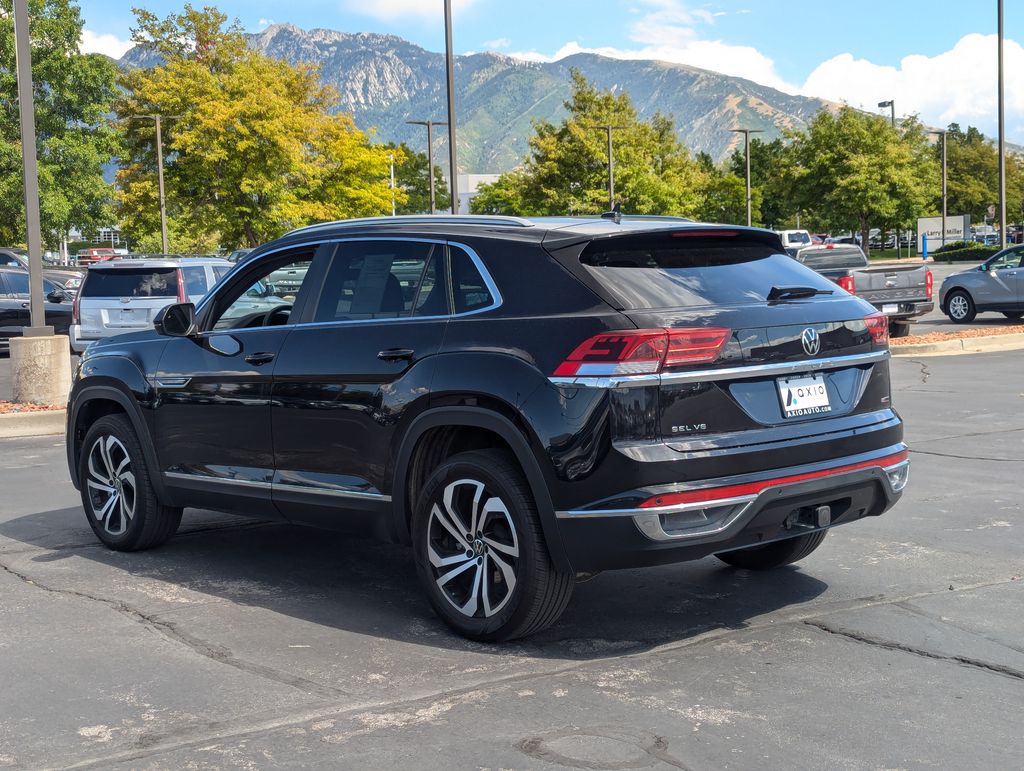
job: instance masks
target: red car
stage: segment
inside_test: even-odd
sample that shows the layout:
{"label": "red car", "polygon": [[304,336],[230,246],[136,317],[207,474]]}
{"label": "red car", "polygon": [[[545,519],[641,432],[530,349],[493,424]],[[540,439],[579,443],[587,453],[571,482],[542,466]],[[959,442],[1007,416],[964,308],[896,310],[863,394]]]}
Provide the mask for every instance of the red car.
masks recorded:
{"label": "red car", "polygon": [[77,255],[78,264],[83,265],[110,260],[117,256],[116,251],[112,248],[87,248],[89,249],[80,250]]}

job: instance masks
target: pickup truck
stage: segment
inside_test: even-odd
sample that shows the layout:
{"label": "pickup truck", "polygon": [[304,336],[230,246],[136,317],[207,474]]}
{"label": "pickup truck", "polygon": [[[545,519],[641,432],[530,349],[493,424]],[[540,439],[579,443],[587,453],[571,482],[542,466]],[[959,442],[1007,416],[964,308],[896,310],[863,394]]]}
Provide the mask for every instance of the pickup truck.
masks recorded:
{"label": "pickup truck", "polygon": [[924,265],[887,265],[871,267],[864,253],[858,246],[846,244],[830,244],[798,250],[795,259],[839,285],[843,289],[869,302],[889,318],[890,336],[901,337],[909,334],[911,318],[926,314],[934,309],[932,272]]}

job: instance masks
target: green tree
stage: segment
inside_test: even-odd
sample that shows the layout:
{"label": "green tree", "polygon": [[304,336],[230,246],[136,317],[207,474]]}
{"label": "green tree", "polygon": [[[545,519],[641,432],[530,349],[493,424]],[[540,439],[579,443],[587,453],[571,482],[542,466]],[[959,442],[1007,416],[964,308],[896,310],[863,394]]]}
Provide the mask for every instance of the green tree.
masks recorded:
{"label": "green tree", "polygon": [[[106,56],[80,53],[79,44],[83,24],[78,7],[67,0],[30,0],[29,8],[43,240],[53,247],[73,228],[87,228],[110,224],[112,189],[103,179],[103,167],[115,157],[115,134],[102,118],[109,108],[115,89],[115,66]],[[21,243],[26,239],[20,129],[16,89],[14,32],[11,0],[0,0],[0,92],[6,95],[0,106],[0,243]]]}
{"label": "green tree", "polygon": [[[156,163],[152,123],[138,118],[155,113],[178,116],[167,122],[165,131],[166,183],[169,214],[195,242],[218,233],[223,247],[256,246],[290,229],[323,220],[391,213],[389,151],[356,128],[350,115],[332,114],[339,102],[334,89],[320,85],[316,69],[269,58],[248,48],[237,24],[228,25],[226,16],[213,8],[196,9],[187,4],[183,12],[160,19],[149,11],[135,9],[137,23],[132,41],[159,54],[163,63],[153,68],[129,70],[122,78],[123,94],[116,106],[123,128],[124,164],[118,176],[118,203],[123,225],[139,239],[156,232],[158,212],[155,191]],[[407,194],[398,188],[395,198],[404,205]]]}
{"label": "green tree", "polygon": [[[998,148],[976,128],[970,126],[964,131],[957,123],[951,123],[947,130],[947,145],[948,211],[951,215],[970,214],[972,222],[982,222],[987,216],[987,210],[990,205],[998,205],[999,198],[998,175]],[[1007,153],[1007,215],[1010,222],[1020,221],[1024,206],[1024,161],[1015,153]],[[937,163],[941,158],[941,142],[936,142],[935,155]],[[941,211],[941,191],[934,201],[935,211]]]}
{"label": "green tree", "polygon": [[[745,175],[741,176],[715,168],[703,175],[700,184],[700,202],[696,215],[701,221],[734,224],[746,224],[746,188]],[[752,221],[756,224],[761,221],[762,194],[760,189],[752,187]]]}
{"label": "green tree", "polygon": [[837,114],[823,109],[811,121],[806,132],[792,134],[792,163],[787,166],[784,182],[794,191],[793,202],[817,221],[837,230],[853,226],[861,235],[866,249],[871,225],[904,224],[931,206],[938,177],[934,154],[924,129],[916,119],[905,120],[899,128],[894,128],[883,118],[844,107]]}
{"label": "green tree", "polygon": [[[784,182],[784,171],[787,160],[787,146],[781,138],[777,138],[768,143],[754,136],[750,143],[751,169],[751,182],[755,201],[759,201],[758,214],[753,221],[768,227],[781,228],[790,222],[795,213],[788,190]],[[745,181],[745,153],[741,144],[730,156],[727,163],[727,169],[738,178]]]}
{"label": "green tree", "polygon": [[[396,213],[402,215],[430,213],[429,180],[427,174],[428,157],[426,152],[414,152],[404,142],[399,145],[385,145],[387,152],[395,154],[395,185],[406,194],[406,201],[396,206]],[[437,211],[446,211],[450,209],[451,201],[447,179],[440,166],[435,165],[433,170],[435,189],[435,206]]]}
{"label": "green tree", "polygon": [[616,125],[613,142],[616,198],[625,212],[641,214],[694,214],[699,204],[699,170],[677,138],[672,119],[657,113],[650,121],[640,121],[628,94],[597,90],[579,71],[572,71],[572,93],[565,105],[568,115],[558,126],[548,121],[538,121],[529,140],[529,151],[521,169],[504,175],[494,184],[483,186],[473,202],[473,211],[528,215],[599,213],[608,210],[606,136],[600,126]]}

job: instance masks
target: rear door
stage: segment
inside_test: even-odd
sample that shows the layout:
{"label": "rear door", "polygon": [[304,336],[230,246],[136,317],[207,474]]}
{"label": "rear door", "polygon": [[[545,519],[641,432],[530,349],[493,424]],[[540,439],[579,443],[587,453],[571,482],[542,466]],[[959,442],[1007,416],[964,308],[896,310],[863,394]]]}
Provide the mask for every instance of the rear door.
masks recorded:
{"label": "rear door", "polygon": [[[275,373],[271,407],[276,465],[274,499],[289,519],[336,528],[346,528],[356,513],[382,514],[391,505],[388,475],[394,433],[403,422],[425,406],[438,350],[441,346],[449,314],[446,245],[444,241],[369,238],[342,241],[337,247],[315,302],[310,324],[299,325],[284,344]],[[280,277],[290,275],[280,270],[274,277],[276,287]]]}
{"label": "rear door", "polygon": [[120,263],[111,263],[107,266],[90,268],[79,292],[81,336],[86,339],[102,337],[150,328],[154,317],[159,310],[183,297],[178,269],[173,266],[151,267],[138,265],[126,266]]}
{"label": "rear door", "polygon": [[[888,407],[888,377],[884,367],[876,372],[873,364],[888,355],[870,334],[865,318],[875,309],[841,291],[825,278],[778,251],[771,239],[743,231],[639,234],[593,241],[577,258],[588,281],[641,330],[669,330],[668,357],[660,381],[658,410],[661,436],[669,441],[709,434],[726,434],[786,424],[814,424],[848,414],[881,410]],[[818,295],[772,303],[767,298],[773,288],[800,287]]]}

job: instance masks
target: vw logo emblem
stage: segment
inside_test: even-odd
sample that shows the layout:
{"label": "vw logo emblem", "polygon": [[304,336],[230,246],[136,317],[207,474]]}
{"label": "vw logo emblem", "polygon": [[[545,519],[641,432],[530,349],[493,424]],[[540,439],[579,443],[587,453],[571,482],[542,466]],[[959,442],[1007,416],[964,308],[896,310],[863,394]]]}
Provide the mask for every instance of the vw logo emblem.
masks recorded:
{"label": "vw logo emblem", "polygon": [[820,337],[814,328],[806,328],[801,335],[801,340],[804,351],[810,356],[815,356],[820,352],[821,344]]}

